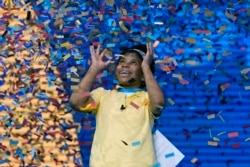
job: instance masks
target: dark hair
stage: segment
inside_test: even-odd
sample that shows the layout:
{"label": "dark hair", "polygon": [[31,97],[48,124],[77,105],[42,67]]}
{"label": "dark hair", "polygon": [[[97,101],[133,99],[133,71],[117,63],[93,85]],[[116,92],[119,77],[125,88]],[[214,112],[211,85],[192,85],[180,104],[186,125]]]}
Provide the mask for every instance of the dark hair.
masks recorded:
{"label": "dark hair", "polygon": [[[141,45],[135,45],[129,48],[123,48],[119,49],[123,52],[120,54],[124,55],[128,53],[136,53],[141,59],[142,61],[143,59],[144,54],[143,56],[139,51],[140,51],[144,52],[146,55],[147,49],[146,45],[139,44]],[[155,70],[155,63],[153,60],[150,65],[151,72],[154,74]],[[118,61],[118,63],[120,59],[119,57]],[[140,50],[138,51],[136,50]]]}

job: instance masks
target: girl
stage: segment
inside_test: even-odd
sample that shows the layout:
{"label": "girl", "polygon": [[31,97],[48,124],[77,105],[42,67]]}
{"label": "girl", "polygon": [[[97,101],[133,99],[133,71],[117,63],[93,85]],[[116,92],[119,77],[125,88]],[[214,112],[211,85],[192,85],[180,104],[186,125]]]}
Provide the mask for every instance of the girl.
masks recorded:
{"label": "girl", "polygon": [[93,112],[96,116],[96,129],[91,151],[90,166],[93,167],[152,167],[155,163],[155,155],[153,145],[151,129],[155,118],[159,117],[161,111],[165,104],[165,100],[163,92],[155,79],[151,70],[153,59],[153,47],[151,43],[146,43],[146,53],[139,49],[133,48],[126,50],[119,59],[116,67],[115,74],[119,83],[114,90],[106,90],[101,87],[91,90],[91,87],[98,73],[107,67],[110,61],[102,61],[106,50],[100,52],[100,48],[99,44],[95,52],[94,46],[90,46],[91,58],[91,64],[89,69],[84,77],[78,85],[78,89],[73,92],[70,98],[70,102],[73,107],[84,112]]}

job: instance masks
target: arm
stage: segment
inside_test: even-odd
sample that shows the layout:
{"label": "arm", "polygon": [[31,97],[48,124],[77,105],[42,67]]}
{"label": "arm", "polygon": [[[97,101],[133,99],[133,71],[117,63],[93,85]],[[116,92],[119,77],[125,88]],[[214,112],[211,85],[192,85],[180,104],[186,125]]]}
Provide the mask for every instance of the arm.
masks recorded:
{"label": "arm", "polygon": [[151,43],[147,43],[147,51],[146,56],[145,56],[141,65],[144,76],[145,81],[147,89],[149,96],[149,101],[150,112],[151,110],[153,114],[158,115],[160,114],[162,109],[165,105],[165,98],[163,93],[152,72],[150,68],[150,65],[153,60],[153,48]]}
{"label": "arm", "polygon": [[105,68],[106,68],[110,61],[108,61],[104,62],[102,59],[104,55],[105,51],[105,49],[100,55],[100,46],[99,44],[95,53],[94,48],[93,46],[90,46],[91,60],[91,64],[89,69],[83,78],[78,85],[78,87],[72,94],[70,98],[70,105],[74,108],[79,109],[79,107],[84,107],[88,105],[89,104],[94,103],[94,101],[92,97],[90,96],[89,95],[93,83],[98,73]]}

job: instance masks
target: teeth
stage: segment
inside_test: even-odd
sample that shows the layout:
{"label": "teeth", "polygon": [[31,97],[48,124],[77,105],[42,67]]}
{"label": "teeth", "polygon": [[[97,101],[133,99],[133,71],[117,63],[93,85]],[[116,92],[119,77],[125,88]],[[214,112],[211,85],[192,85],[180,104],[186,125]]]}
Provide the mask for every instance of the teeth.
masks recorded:
{"label": "teeth", "polygon": [[129,74],[129,72],[125,71],[121,71],[120,74]]}

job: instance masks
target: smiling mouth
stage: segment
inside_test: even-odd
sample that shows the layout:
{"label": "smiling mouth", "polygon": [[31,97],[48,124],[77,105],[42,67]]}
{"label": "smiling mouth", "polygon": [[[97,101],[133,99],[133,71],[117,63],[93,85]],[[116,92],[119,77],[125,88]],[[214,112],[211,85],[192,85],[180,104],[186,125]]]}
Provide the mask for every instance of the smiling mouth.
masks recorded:
{"label": "smiling mouth", "polygon": [[121,71],[119,74],[120,76],[125,77],[130,76],[132,74],[130,72],[126,71]]}

